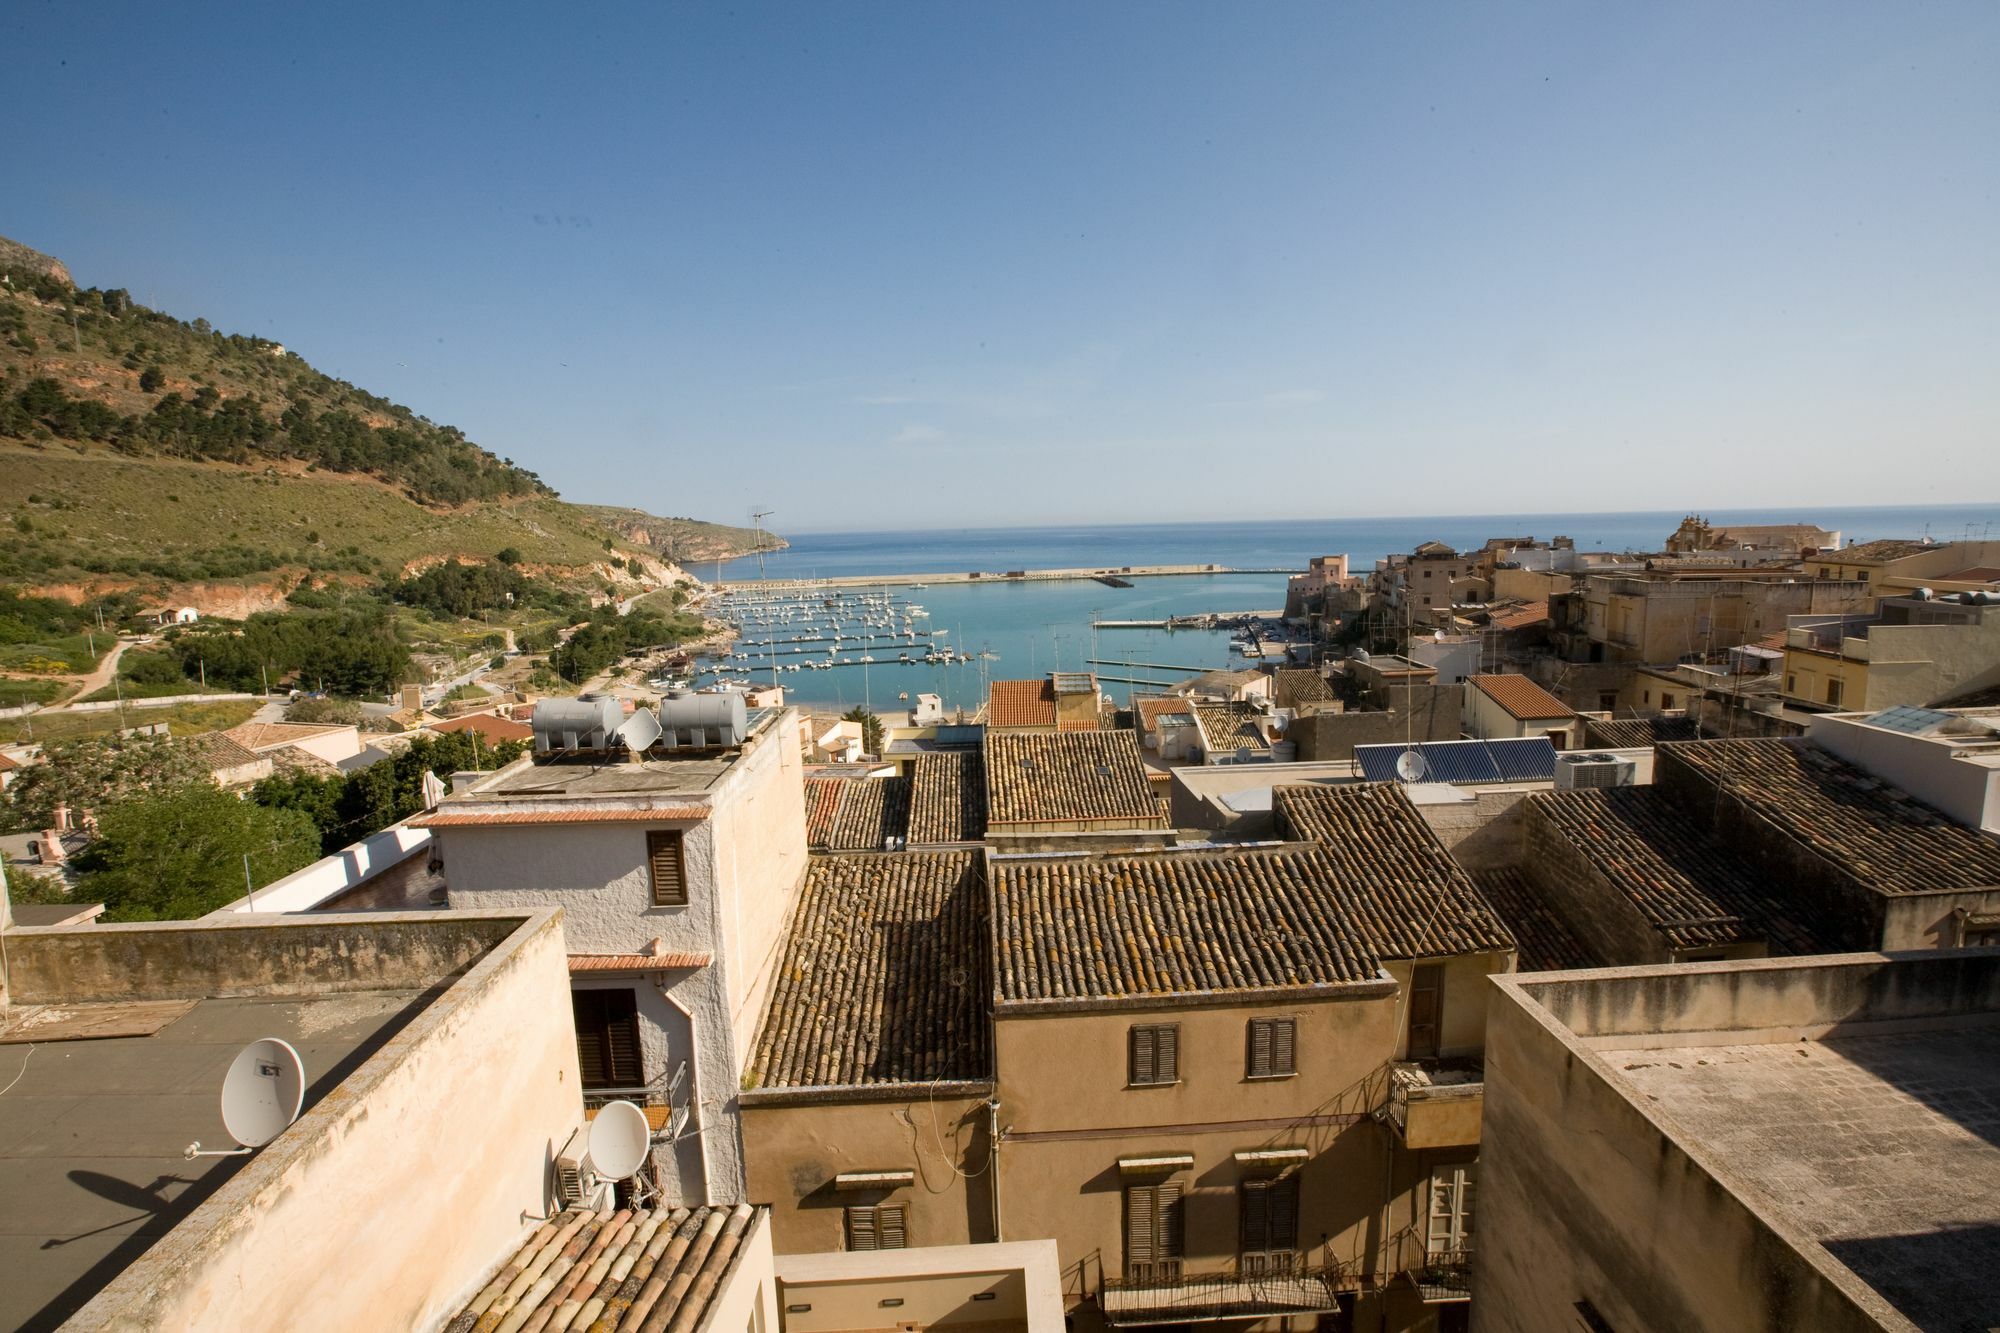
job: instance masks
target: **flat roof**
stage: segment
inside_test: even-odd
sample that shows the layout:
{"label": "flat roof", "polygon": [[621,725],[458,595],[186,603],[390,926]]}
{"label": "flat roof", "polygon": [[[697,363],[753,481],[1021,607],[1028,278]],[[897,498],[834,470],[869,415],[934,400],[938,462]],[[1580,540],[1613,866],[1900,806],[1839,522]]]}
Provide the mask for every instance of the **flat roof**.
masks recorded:
{"label": "flat roof", "polygon": [[[310,1108],[424,1008],[432,996],[422,988],[394,988],[321,995],[205,998],[152,1035],[0,1045],[0,1074],[13,1082],[0,1104],[0,1264],[0,1327],[52,1327],[68,1319],[251,1159],[235,1157],[185,1159],[182,1151],[197,1138],[209,1149],[235,1146],[220,1120],[219,1095],[224,1075],[241,1047],[263,1037],[282,1037],[299,1050],[309,1081],[305,1104]],[[17,1005],[9,1014],[15,1024],[36,1016]],[[68,1009],[110,1011],[131,1006],[98,1004]]]}
{"label": "flat roof", "polygon": [[1789,1219],[1921,1328],[1950,1328],[1993,1322],[1994,1276],[2000,1268],[2000,1044],[2000,1020],[1974,1028],[1703,1046],[1697,1059],[1682,1050],[1604,1049],[1598,1052],[1627,1086],[1675,1121],[1681,1139],[1769,1198]]}
{"label": "flat roof", "polygon": [[531,800],[587,799],[596,801],[643,800],[667,795],[704,799],[716,791],[764,735],[782,710],[752,710],[748,716],[748,732],[741,746],[681,755],[655,748],[647,759],[635,763],[622,754],[596,760],[570,759],[549,763],[520,762],[503,770],[471,792],[442,801],[437,813]]}

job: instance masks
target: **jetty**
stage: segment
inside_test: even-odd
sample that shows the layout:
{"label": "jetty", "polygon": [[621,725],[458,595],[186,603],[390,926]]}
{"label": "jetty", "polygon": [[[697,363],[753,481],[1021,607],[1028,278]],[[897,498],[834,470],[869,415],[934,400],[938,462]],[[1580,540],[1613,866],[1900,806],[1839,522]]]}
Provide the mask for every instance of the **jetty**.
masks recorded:
{"label": "jetty", "polygon": [[1241,574],[1290,575],[1302,572],[1291,568],[1241,568],[1212,564],[1188,564],[995,571],[948,571],[925,573],[852,575],[793,579],[759,579],[716,581],[709,586],[718,591],[809,591],[814,589],[847,587],[866,588],[900,585],[905,587],[948,584],[1097,580]]}

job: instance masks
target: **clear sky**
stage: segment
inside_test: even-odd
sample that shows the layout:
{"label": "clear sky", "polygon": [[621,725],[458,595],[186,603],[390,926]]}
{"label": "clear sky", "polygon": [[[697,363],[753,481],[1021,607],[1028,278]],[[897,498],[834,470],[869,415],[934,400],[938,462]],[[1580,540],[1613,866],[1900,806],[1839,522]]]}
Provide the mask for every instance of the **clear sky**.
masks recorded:
{"label": "clear sky", "polygon": [[842,3],[657,5],[121,5],[17,2],[0,8],[8,112],[0,232],[63,257],[83,285],[120,286],[173,313],[283,340],[322,368],[408,405],[537,470],[569,497],[736,522],[763,506],[783,530],[2000,499],[2000,3],[1378,4]]}

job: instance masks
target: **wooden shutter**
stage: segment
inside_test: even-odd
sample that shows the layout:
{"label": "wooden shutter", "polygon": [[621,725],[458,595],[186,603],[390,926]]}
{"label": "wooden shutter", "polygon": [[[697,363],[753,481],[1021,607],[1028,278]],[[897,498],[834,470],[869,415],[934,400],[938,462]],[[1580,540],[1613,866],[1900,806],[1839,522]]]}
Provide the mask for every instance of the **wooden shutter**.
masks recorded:
{"label": "wooden shutter", "polygon": [[877,1231],[879,1249],[901,1249],[907,1247],[907,1225],[905,1204],[880,1205],[877,1209]]}
{"label": "wooden shutter", "polygon": [[636,1087],[644,1082],[636,1009],[636,995],[629,989],[578,990],[572,993],[573,1013],[581,1079],[583,1088]]}
{"label": "wooden shutter", "polygon": [[857,1206],[847,1208],[848,1250],[853,1251],[873,1251],[879,1249],[877,1208],[870,1206]]}
{"label": "wooden shutter", "polygon": [[1178,1260],[1183,1253],[1185,1235],[1183,1185],[1181,1181],[1165,1181],[1157,1186],[1157,1214],[1155,1232],[1155,1252],[1158,1258]]}
{"label": "wooden shutter", "polygon": [[1296,1072],[1296,1020],[1291,1018],[1272,1020],[1272,1052],[1273,1072],[1277,1074],[1291,1074]]}
{"label": "wooden shutter", "polygon": [[1134,1085],[1153,1084],[1156,1080],[1156,1028],[1136,1026],[1130,1029],[1130,1061],[1129,1082]]}
{"label": "wooden shutter", "polygon": [[1157,1191],[1155,1186],[1130,1186],[1126,1192],[1127,1213],[1126,1260],[1128,1275],[1135,1275],[1140,1266],[1151,1264],[1156,1259],[1155,1236],[1157,1213]]}
{"label": "wooden shutter", "polygon": [[1172,1083],[1178,1081],[1178,1025],[1164,1025],[1155,1028],[1156,1060],[1156,1080],[1163,1083]]}
{"label": "wooden shutter", "polygon": [[1438,964],[1419,964],[1412,969],[1407,1057],[1414,1059],[1435,1057],[1439,1053],[1442,1012],[1443,967]]}
{"label": "wooden shutter", "polygon": [[1250,1077],[1266,1077],[1272,1073],[1272,1027],[1270,1019],[1252,1019],[1249,1024],[1249,1036],[1248,1073]]}
{"label": "wooden shutter", "polygon": [[646,834],[653,904],[657,906],[686,905],[688,901],[684,872],[684,840],[681,830],[651,830]]}
{"label": "wooden shutter", "polygon": [[1241,1249],[1246,1254],[1260,1254],[1271,1249],[1269,1207],[1270,1181],[1248,1181],[1243,1184],[1241,1191]]}
{"label": "wooden shutter", "polygon": [[1295,1174],[1272,1183],[1266,1192],[1270,1224],[1270,1250],[1287,1251],[1298,1249],[1299,1181]]}

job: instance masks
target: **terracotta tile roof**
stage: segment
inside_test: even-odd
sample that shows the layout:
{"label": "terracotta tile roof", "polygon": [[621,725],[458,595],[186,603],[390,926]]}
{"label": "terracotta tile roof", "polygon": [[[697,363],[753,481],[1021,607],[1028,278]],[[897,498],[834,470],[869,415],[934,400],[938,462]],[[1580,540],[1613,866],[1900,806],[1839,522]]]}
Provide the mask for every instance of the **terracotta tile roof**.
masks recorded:
{"label": "terracotta tile roof", "polygon": [[1658,786],[1538,793],[1527,798],[1533,815],[1544,819],[1575,853],[1593,867],[1673,949],[1681,949],[1764,941],[1774,953],[1809,954],[1831,946],[1799,910],[1735,853],[1705,836],[1683,805]]}
{"label": "terracotta tile roof", "polygon": [[811,862],[778,969],[778,978],[752,1051],[746,1086],[765,1088],[846,1086],[985,1079],[991,1076],[988,962],[989,928],[979,855],[967,851],[815,857]]}
{"label": "terracotta tile roof", "polygon": [[1056,722],[1056,705],[1053,687],[1047,679],[1034,680],[995,680],[990,683],[987,724],[996,727],[1054,726]]}
{"label": "terracotta tile roof", "polygon": [[1179,714],[1192,721],[1192,707],[1188,698],[1174,697],[1140,699],[1137,703],[1136,711],[1143,731],[1157,729],[1159,718],[1164,715]]}
{"label": "terracotta tile roof", "polygon": [[1280,835],[1317,843],[1337,870],[1353,919],[1383,956],[1397,958],[1435,956],[1513,947],[1513,941],[1397,784],[1290,785],[1273,788],[1273,807]]}
{"label": "terracotta tile roof", "polygon": [[989,831],[997,832],[1012,824],[1069,823],[1114,823],[1131,828],[1160,827],[1161,821],[1134,732],[1124,731],[1050,734],[989,732],[985,740]]}
{"label": "terracotta tile roof", "polygon": [[1516,719],[1525,721],[1558,719],[1576,716],[1574,710],[1526,676],[1515,674],[1468,675],[1467,683],[1475,686]]}
{"label": "terracotta tile roof", "polygon": [[1879,893],[1893,894],[2000,885],[2000,842],[1959,824],[1906,793],[1802,740],[1756,739],[1668,743],[1657,750],[1656,782],[1691,775],[1710,794],[1719,782],[1726,800],[1760,819],[1775,833],[1805,848]]}
{"label": "terracotta tile roof", "polygon": [[1787,647],[1788,639],[1788,630],[1780,629],[1750,642],[1743,646],[1779,651],[1783,650]]}
{"label": "terracotta tile roof", "polygon": [[0,753],[0,772],[14,771],[22,767],[17,762],[8,756]]}
{"label": "terracotta tile roof", "polygon": [[566,1321],[593,1307],[601,1312],[594,1322],[604,1327],[690,1330],[705,1327],[728,1284],[720,1280],[735,1261],[752,1228],[769,1226],[768,1210],[741,1204],[690,1208],[666,1207],[599,1213],[579,1209],[558,1213],[535,1230],[489,1284],[445,1327],[452,1333],[499,1327],[542,1327]]}
{"label": "terracotta tile roof", "polygon": [[340,773],[338,766],[296,745],[287,745],[268,751],[266,755],[272,762],[275,771],[290,774],[319,777],[331,776]]}
{"label": "terracotta tile roof", "polygon": [[340,724],[271,723],[249,722],[230,728],[222,733],[248,749],[259,751],[296,743],[331,733],[354,729]]}
{"label": "terracotta tile roof", "polygon": [[911,844],[975,842],[984,838],[986,830],[986,787],[983,755],[977,751],[920,753],[913,765],[908,837]]}
{"label": "terracotta tile roof", "polygon": [[910,781],[906,776],[845,780],[839,808],[827,837],[827,848],[836,851],[882,851],[889,839],[903,839],[907,835]]}
{"label": "terracotta tile roof", "polygon": [[1829,561],[1885,561],[1898,559],[1939,548],[1937,543],[1908,539],[1882,539],[1853,545],[1826,554],[1824,558]]}
{"label": "terracotta tile roof", "polygon": [[430,724],[428,730],[440,733],[476,731],[488,742],[511,740],[531,741],[533,736],[532,726],[488,713],[476,713]]}
{"label": "terracotta tile roof", "polygon": [[243,745],[227,731],[204,733],[187,738],[180,742],[190,748],[212,774],[256,764],[264,757]]}
{"label": "terracotta tile roof", "polygon": [[1472,878],[1482,897],[1508,928],[1518,944],[1518,971],[1541,971],[1602,966],[1601,960],[1571,932],[1559,913],[1547,903],[1519,870],[1509,868],[1472,872]]}
{"label": "terracotta tile roof", "polygon": [[1282,669],[1275,672],[1273,685],[1274,697],[1279,706],[1292,707],[1302,703],[1327,702],[1334,697],[1326,680],[1317,671],[1302,669]]}
{"label": "terracotta tile roof", "polygon": [[1699,725],[1695,718],[1683,716],[1602,720],[1586,718],[1584,724],[1586,748],[1633,748],[1654,746],[1667,741],[1699,739]]}
{"label": "terracotta tile roof", "polygon": [[[1380,875],[1356,877],[1331,848],[1306,845],[1276,848],[1171,851],[1096,858],[1003,858],[992,861],[997,995],[1002,1007],[1141,1000],[1213,993],[1327,988],[1377,981],[1385,958],[1511,949],[1514,942],[1467,882],[1447,896],[1443,912],[1435,885],[1395,883]],[[1406,944],[1426,920],[1437,943],[1412,956]]]}
{"label": "terracotta tile roof", "polygon": [[618,973],[708,967],[713,961],[713,954],[707,951],[674,950],[657,953],[613,954],[569,954],[568,969],[572,974],[613,972]]}
{"label": "terracotta tile roof", "polygon": [[1489,617],[1489,624],[1496,629],[1509,630],[1522,628],[1546,622],[1550,616],[1546,599],[1494,612]]}
{"label": "terracotta tile roof", "polygon": [[1257,753],[1269,751],[1271,745],[1263,732],[1258,714],[1246,708],[1220,705],[1196,705],[1194,713],[1201,732],[1204,749],[1210,753],[1227,754],[1243,748]]}
{"label": "terracotta tile roof", "polygon": [[804,780],[806,812],[806,837],[808,848],[824,848],[829,841],[845,787],[854,779],[809,777]]}
{"label": "terracotta tile roof", "polygon": [[601,823],[676,823],[710,818],[711,810],[705,805],[686,806],[557,809],[536,809],[457,812],[444,807],[408,821],[409,826],[429,828],[523,826]]}

